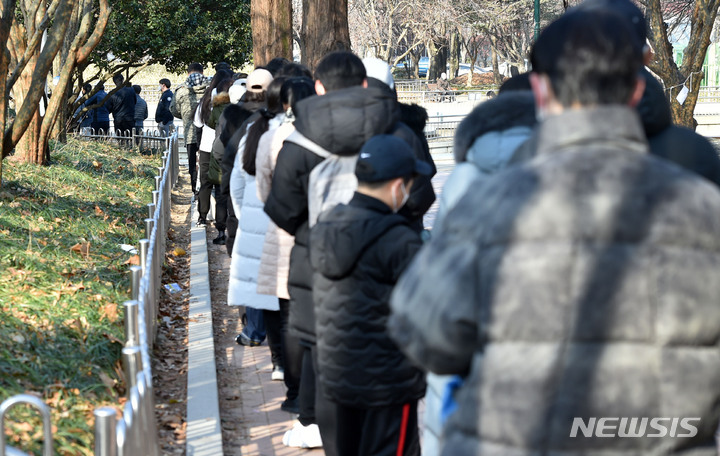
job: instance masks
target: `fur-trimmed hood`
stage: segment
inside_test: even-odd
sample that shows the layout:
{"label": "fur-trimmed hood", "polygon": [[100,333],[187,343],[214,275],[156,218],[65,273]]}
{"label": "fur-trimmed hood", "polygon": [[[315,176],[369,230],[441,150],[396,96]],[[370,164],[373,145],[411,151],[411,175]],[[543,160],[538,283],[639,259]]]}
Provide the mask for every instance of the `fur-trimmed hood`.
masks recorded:
{"label": "fur-trimmed hood", "polygon": [[231,103],[230,102],[229,92],[220,92],[215,95],[212,99],[213,108],[219,106],[223,105]]}
{"label": "fur-trimmed hood", "polygon": [[530,91],[519,91],[505,93],[483,103],[477,107],[461,122],[456,131],[454,142],[454,155],[457,163],[466,161],[468,150],[479,136],[491,131],[502,131],[514,127],[520,126],[535,127],[536,121],[535,105],[533,96]]}

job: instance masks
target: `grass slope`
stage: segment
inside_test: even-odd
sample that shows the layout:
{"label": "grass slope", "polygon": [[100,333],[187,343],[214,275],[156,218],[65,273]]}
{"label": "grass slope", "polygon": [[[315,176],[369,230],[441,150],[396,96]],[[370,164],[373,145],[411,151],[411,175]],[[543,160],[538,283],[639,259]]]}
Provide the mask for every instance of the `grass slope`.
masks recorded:
{"label": "grass slope", "polygon": [[[93,411],[97,406],[122,404],[123,383],[120,356],[123,338],[122,303],[129,298],[129,254],[119,248],[119,244],[135,245],[144,235],[144,224],[159,159],[100,143],[72,140],[52,152],[52,165],[43,168],[6,159],[3,172],[4,186],[0,190],[0,401],[15,394],[27,392],[40,396],[53,410],[54,449],[56,454],[93,454]],[[28,445],[27,440],[40,440],[40,423],[21,408],[11,415],[8,437],[9,443],[40,455],[40,442]],[[31,423],[16,422],[29,418]]]}

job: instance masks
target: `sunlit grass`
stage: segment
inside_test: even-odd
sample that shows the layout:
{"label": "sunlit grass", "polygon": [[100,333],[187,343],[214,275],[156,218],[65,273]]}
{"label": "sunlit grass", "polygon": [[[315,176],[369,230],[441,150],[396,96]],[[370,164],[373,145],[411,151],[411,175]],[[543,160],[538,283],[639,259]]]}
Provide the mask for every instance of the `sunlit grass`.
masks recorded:
{"label": "sunlit grass", "polygon": [[[0,401],[19,393],[37,394],[52,407],[56,454],[93,454],[93,410],[98,406],[121,403],[122,383],[120,361],[121,342],[123,338],[122,303],[129,298],[128,255],[118,244],[136,245],[144,232],[143,220],[146,216],[159,159],[105,144],[72,140],[53,151],[50,166],[42,167],[6,160],[3,164],[3,186],[0,190]],[[29,414],[19,409],[11,417],[7,439],[13,445],[40,455],[40,422],[32,418],[30,425],[21,423]]]}

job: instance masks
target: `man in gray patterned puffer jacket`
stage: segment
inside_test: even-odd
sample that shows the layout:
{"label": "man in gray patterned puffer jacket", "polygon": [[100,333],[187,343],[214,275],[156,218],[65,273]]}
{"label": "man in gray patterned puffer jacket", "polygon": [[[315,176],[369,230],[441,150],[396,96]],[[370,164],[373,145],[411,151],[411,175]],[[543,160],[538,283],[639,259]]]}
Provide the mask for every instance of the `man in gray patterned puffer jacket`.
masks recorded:
{"label": "man in gray patterned puffer jacket", "polygon": [[536,158],[500,172],[461,199],[410,266],[394,291],[389,329],[399,346],[413,361],[438,374],[462,374],[465,383],[455,392],[457,407],[445,427],[442,455],[614,455],[718,454],[713,441],[720,410],[720,191],[710,182],[650,155],[638,114],[631,108],[641,97],[640,54],[625,19],[608,11],[574,11],[547,27],[533,48],[531,81],[540,118]]}

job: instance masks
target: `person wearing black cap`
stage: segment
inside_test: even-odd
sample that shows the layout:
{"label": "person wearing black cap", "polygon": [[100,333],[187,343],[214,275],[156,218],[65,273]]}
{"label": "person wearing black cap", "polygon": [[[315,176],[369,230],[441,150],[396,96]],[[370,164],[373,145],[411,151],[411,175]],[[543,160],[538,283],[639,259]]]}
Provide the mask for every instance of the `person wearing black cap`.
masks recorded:
{"label": "person wearing black cap", "polygon": [[416,159],[413,151],[405,141],[390,135],[379,135],[368,140],[360,151],[355,172],[358,182],[358,189],[348,204],[340,204],[322,214],[310,234],[310,260],[314,269],[313,288],[317,326],[324,329],[317,332],[318,374],[323,393],[336,405],[337,454],[341,456],[387,454],[420,455],[417,418],[417,401],[423,397],[425,389],[424,373],[412,365],[391,340],[385,327],[389,314],[389,299],[395,282],[422,245],[420,235],[412,229],[407,218],[397,214],[407,200],[414,176],[428,176],[433,170],[428,163]]}

